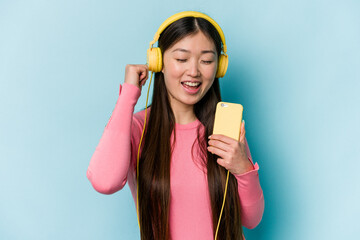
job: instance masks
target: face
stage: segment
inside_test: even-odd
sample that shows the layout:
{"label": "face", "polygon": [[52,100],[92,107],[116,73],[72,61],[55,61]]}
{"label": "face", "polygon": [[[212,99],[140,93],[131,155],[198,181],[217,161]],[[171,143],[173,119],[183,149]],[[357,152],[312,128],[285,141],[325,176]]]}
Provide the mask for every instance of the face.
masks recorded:
{"label": "face", "polygon": [[163,55],[163,59],[164,65],[162,71],[164,75],[165,83],[168,92],[171,105],[173,109],[179,107],[191,107],[202,99],[212,85],[215,78],[218,62],[218,58],[215,46],[212,40],[207,37],[200,31],[198,33],[186,37],[181,40],[165,51]]}

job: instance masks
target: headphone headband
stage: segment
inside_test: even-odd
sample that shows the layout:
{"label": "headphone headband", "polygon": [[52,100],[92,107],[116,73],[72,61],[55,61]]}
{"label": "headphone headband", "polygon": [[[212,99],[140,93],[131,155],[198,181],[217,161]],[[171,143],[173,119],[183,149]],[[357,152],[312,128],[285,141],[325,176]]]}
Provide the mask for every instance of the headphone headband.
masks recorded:
{"label": "headphone headband", "polygon": [[223,78],[227,70],[228,64],[228,56],[226,53],[227,49],[223,32],[219,25],[211,18],[207,15],[199,12],[193,11],[185,11],[176,14],[170,17],[163,22],[155,34],[153,41],[150,42],[150,46],[147,52],[147,64],[150,71],[155,72],[160,72],[163,67],[163,62],[161,48],[151,46],[159,39],[160,35],[165,29],[167,27],[174,22],[182,18],[187,17],[191,17],[202,18],[208,21],[215,27],[221,38],[222,44],[222,52],[218,59],[218,67],[216,73],[216,78]]}
{"label": "headphone headband", "polygon": [[225,55],[227,50],[224,33],[223,32],[221,28],[212,18],[205,14],[199,12],[193,11],[185,11],[175,14],[167,19],[161,24],[159,28],[155,34],[153,41],[150,42],[150,48],[152,48],[152,45],[156,42],[157,42],[159,38],[161,33],[165,30],[165,28],[174,22],[182,18],[187,17],[197,17],[202,18],[210,22],[217,30],[221,38],[223,45],[223,51]]}

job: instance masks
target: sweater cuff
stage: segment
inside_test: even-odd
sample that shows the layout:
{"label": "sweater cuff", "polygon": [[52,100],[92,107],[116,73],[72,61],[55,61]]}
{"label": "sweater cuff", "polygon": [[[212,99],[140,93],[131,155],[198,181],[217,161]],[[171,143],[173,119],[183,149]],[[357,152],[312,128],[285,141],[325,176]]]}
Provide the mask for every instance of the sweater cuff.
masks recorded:
{"label": "sweater cuff", "polygon": [[243,205],[248,205],[255,202],[259,200],[259,199],[262,195],[262,190],[259,179],[259,175],[258,173],[259,167],[258,163],[255,163],[254,168],[254,169],[242,174],[238,175],[234,175],[236,178],[238,183],[238,187],[239,195],[246,201],[242,201]]}
{"label": "sweater cuff", "polygon": [[241,174],[233,174],[239,182],[244,183],[250,181],[252,181],[258,179],[258,173],[259,167],[258,163],[253,164],[252,161],[251,163],[253,166],[253,170],[251,170]]}
{"label": "sweater cuff", "polygon": [[126,83],[125,83],[121,86],[120,84],[119,95],[125,95],[124,98],[127,99],[131,100],[135,100],[134,105],[135,105],[137,101],[141,94],[141,92],[140,88],[132,84]]}

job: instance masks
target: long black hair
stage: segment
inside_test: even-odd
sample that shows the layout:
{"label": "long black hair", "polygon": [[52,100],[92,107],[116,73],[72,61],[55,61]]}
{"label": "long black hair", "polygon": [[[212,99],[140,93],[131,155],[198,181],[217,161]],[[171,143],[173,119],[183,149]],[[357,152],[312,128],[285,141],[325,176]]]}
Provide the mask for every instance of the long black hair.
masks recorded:
{"label": "long black hair", "polygon": [[[139,219],[141,227],[141,240],[157,239],[166,240],[171,239],[169,227],[170,181],[170,162],[172,151],[170,136],[175,129],[175,118],[168,97],[168,93],[164,81],[164,74],[158,71],[155,75],[151,108],[143,148],[140,159],[139,174]],[[194,112],[206,131],[201,133],[199,125],[197,138],[193,145],[199,147],[202,155],[202,163],[207,169],[207,175],[212,214],[213,230],[216,230],[223,200],[227,170],[216,163],[217,156],[207,151],[208,136],[212,134],[216,105],[221,99],[219,82],[216,77],[212,85],[202,99],[194,105]],[[171,24],[161,33],[158,44],[163,54],[168,49],[185,37],[196,33],[200,31],[215,43],[218,57],[221,53],[221,38],[215,27],[204,18],[184,17]],[[240,205],[236,178],[230,173],[228,185],[228,192],[217,239],[235,240],[242,239],[242,233]]]}

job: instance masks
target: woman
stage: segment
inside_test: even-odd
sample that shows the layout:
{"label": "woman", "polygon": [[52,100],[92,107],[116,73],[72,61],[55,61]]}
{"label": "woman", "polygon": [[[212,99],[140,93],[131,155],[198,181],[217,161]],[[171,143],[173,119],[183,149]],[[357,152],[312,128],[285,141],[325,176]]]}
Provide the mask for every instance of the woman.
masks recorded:
{"label": "woman", "polygon": [[[243,239],[242,225],[248,228],[255,228],[261,220],[264,208],[264,199],[258,176],[258,165],[253,163],[245,135],[245,124],[242,122],[240,142],[222,135],[211,135],[213,126],[216,105],[221,99],[217,75],[218,61],[222,47],[219,33],[212,23],[201,17],[184,16],[172,23],[162,31],[158,43],[163,59],[163,68],[155,74],[153,97],[141,147],[139,165],[139,207],[138,211],[141,239],[214,239],[223,201],[227,169],[231,172],[229,179],[227,194],[217,239]],[[144,123],[145,110],[133,114],[134,108],[141,93],[141,89],[148,78],[148,65],[126,65],[124,85],[120,87],[119,98],[88,167],[87,176],[96,190],[105,194],[111,194],[122,189],[128,181],[135,202],[137,202],[137,154]]]}

